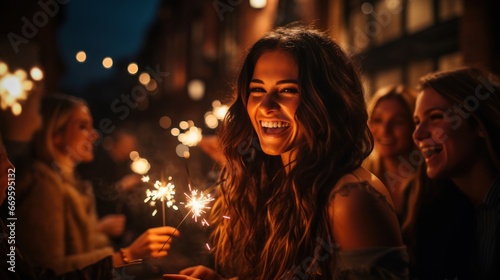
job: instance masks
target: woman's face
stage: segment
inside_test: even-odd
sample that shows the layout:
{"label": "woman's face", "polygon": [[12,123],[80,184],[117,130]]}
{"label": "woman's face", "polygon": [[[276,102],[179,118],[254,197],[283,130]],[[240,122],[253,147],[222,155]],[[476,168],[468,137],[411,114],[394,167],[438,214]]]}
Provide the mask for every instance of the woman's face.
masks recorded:
{"label": "woman's face", "polygon": [[97,134],[92,125],[92,118],[87,107],[82,105],[75,108],[71,114],[64,130],[54,136],[54,142],[56,149],[60,152],[69,160],[75,164],[82,162],[88,162],[92,161],[94,157],[93,152],[94,145],[93,144],[98,138]]}
{"label": "woman's face", "polygon": [[269,155],[281,155],[283,159],[289,156],[291,151],[296,148],[301,138],[301,134],[299,131],[299,125],[294,117],[301,100],[301,96],[298,81],[298,67],[293,57],[289,54],[280,50],[276,50],[263,53],[257,61],[254,71],[252,79],[249,85],[249,96],[247,104],[247,111],[260,142],[263,151]]}
{"label": "woman's face", "polygon": [[479,135],[479,130],[473,127],[468,119],[465,119],[455,112],[451,112],[452,104],[433,89],[428,87],[420,93],[417,99],[414,116],[416,127],[413,136],[415,143],[421,151],[424,156],[427,167],[427,173],[430,178],[453,178],[467,173],[471,165],[478,161],[479,153],[477,153],[477,146],[484,145],[482,139]]}
{"label": "woman's face", "polygon": [[376,105],[373,111],[369,122],[369,126],[374,138],[375,144],[374,148],[381,158],[396,158],[401,155],[404,155],[410,152],[413,145],[412,140],[412,129],[411,116],[412,112],[408,112],[408,110],[401,102],[394,98],[387,98],[379,101]]}

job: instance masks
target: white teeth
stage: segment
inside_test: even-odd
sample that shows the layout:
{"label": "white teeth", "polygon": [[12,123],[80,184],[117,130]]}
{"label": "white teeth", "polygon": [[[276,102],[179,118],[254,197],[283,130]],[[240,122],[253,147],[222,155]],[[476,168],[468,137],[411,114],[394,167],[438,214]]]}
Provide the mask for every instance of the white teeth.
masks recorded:
{"label": "white teeth", "polygon": [[267,121],[261,121],[261,126],[267,128],[277,128],[286,127],[290,126],[290,123],[285,122]]}
{"label": "white teeth", "polygon": [[430,147],[425,147],[421,148],[422,153],[426,156],[428,157],[436,153],[438,153],[442,151],[442,147],[440,146],[428,146]]}

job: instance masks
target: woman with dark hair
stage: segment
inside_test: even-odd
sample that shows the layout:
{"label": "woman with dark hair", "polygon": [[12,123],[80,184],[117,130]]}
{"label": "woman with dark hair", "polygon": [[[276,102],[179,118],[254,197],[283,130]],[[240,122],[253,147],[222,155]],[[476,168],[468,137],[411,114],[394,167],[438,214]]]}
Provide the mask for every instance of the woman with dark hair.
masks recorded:
{"label": "woman with dark hair", "polygon": [[500,279],[500,202],[500,80],[487,72],[472,68],[464,68],[456,70],[429,74],[421,79],[420,84],[421,89],[417,101],[414,116],[416,127],[413,136],[415,143],[423,153],[427,167],[426,172],[431,179],[444,179],[450,181],[471,200],[476,209],[476,240],[469,243],[476,245],[475,265],[477,269],[476,279]]}
{"label": "woman with dark hair", "polygon": [[[226,160],[220,178],[225,179],[211,215],[215,230],[212,234],[217,272],[226,277],[236,277],[243,279],[325,279],[369,276],[382,279],[403,279],[407,277],[407,257],[390,196],[383,184],[360,165],[372,150],[373,140],[367,125],[367,113],[361,84],[357,73],[351,61],[336,43],[320,32],[298,26],[291,26],[277,29],[255,43],[246,57],[238,79],[237,98],[227,113],[220,138]],[[203,279],[220,279],[216,272],[200,266],[184,270],[180,273]]]}

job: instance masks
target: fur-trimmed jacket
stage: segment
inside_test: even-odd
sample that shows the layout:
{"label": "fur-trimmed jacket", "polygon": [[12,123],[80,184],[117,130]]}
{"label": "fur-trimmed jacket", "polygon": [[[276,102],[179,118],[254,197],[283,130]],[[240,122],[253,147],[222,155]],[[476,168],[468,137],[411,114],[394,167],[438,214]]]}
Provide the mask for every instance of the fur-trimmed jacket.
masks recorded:
{"label": "fur-trimmed jacket", "polygon": [[40,161],[34,161],[30,167],[24,173],[22,178],[18,178],[16,189],[16,214],[17,218],[16,229],[16,241],[23,252],[35,265],[48,268],[59,274],[83,268],[113,254],[113,250],[109,245],[107,237],[103,234],[97,231],[97,219],[91,186],[63,178],[58,170]]}

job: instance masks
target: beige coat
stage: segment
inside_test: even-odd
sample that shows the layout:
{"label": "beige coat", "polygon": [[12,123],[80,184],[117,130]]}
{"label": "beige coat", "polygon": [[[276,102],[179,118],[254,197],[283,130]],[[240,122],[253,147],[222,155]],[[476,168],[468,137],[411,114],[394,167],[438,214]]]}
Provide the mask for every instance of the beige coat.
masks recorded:
{"label": "beige coat", "polygon": [[25,255],[38,266],[49,268],[60,274],[85,267],[112,254],[113,250],[109,245],[107,238],[96,230],[96,213],[90,186],[78,188],[62,178],[55,169],[37,160],[22,178],[18,178],[17,191],[17,205],[16,213],[18,220],[16,226],[16,242],[20,247]]}

